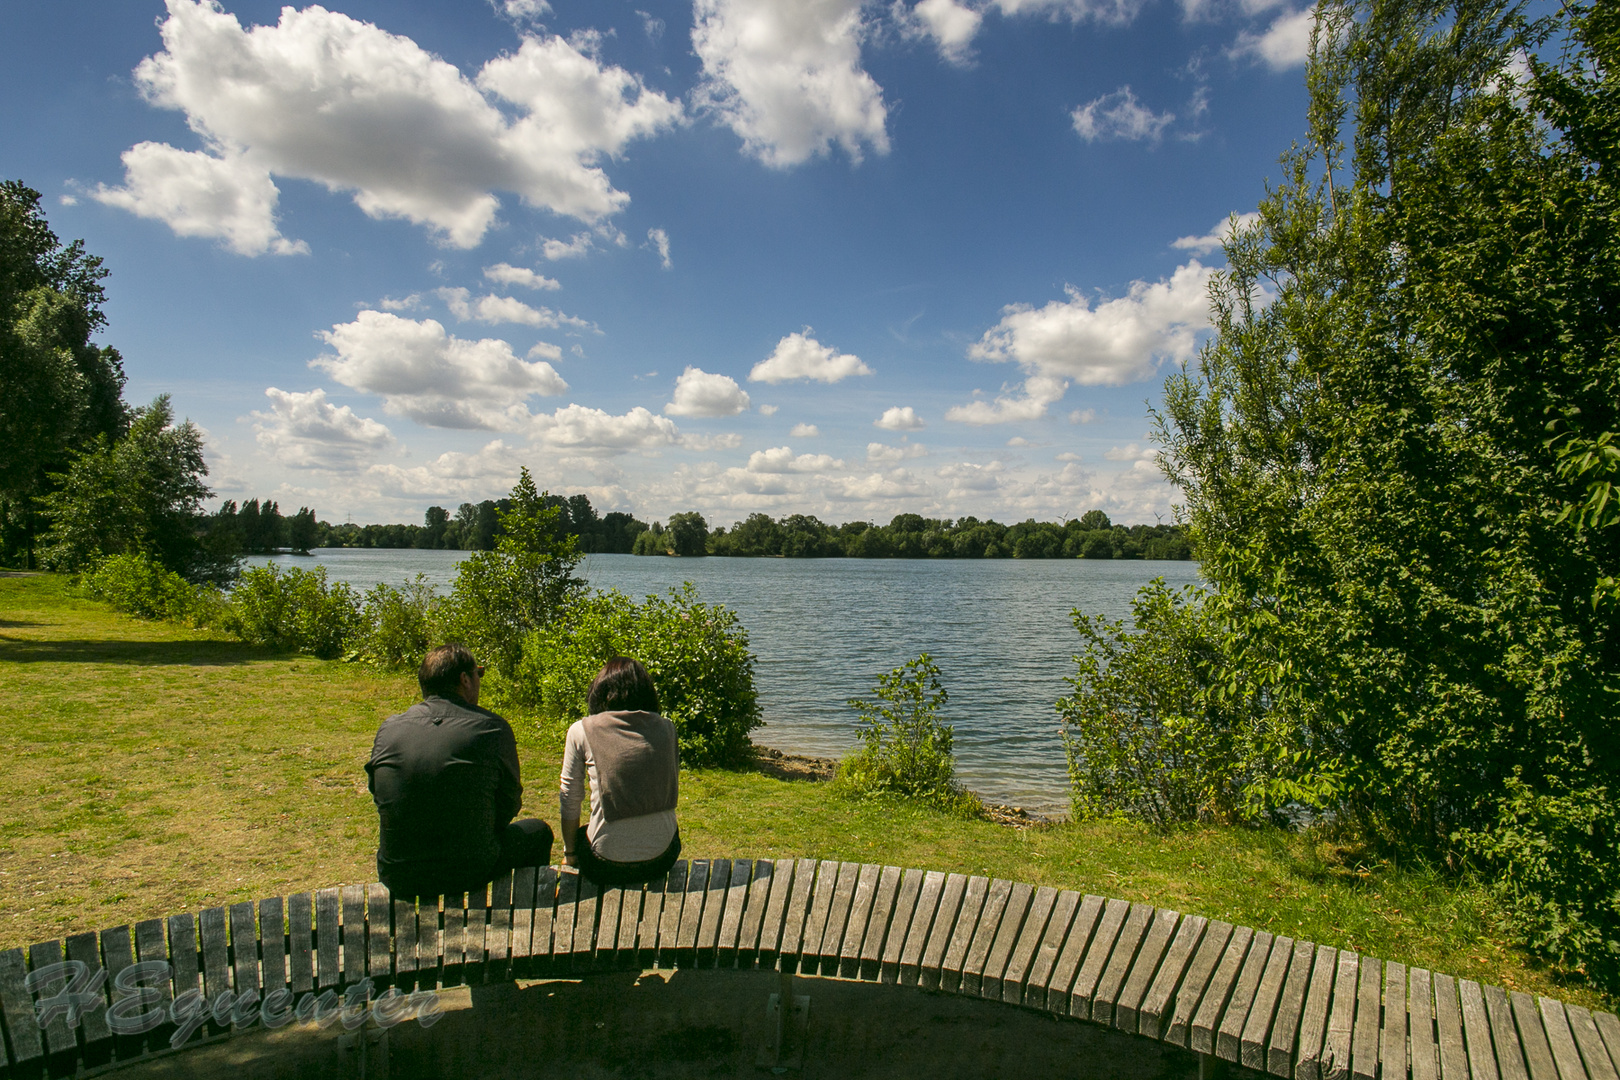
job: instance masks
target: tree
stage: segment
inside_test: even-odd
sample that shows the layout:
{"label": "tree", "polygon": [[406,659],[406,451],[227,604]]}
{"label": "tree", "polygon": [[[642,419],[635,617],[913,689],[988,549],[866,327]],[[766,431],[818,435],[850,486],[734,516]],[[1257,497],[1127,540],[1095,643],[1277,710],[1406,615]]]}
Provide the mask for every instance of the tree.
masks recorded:
{"label": "tree", "polygon": [[314,511],[308,507],[301,507],[289,522],[289,544],[295,553],[306,554],[316,545],[319,529]]}
{"label": "tree", "polygon": [[708,527],[704,518],[696,512],[677,513],[671,516],[668,526],[673,554],[681,556],[702,556],[707,554]]}
{"label": "tree", "polygon": [[428,508],[425,514],[424,528],[417,538],[416,547],[426,549],[437,549],[443,547],[445,536],[450,520],[449,511],[443,507],[433,506]]}

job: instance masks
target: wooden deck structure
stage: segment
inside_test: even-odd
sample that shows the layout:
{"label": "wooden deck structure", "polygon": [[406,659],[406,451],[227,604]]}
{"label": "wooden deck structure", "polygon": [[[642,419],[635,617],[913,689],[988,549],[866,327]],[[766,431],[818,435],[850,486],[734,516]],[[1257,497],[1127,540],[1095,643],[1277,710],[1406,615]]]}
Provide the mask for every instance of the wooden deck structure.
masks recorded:
{"label": "wooden deck structure", "polygon": [[[807,860],[699,859],[679,862],[666,879],[646,887],[599,891],[570,871],[530,868],[496,879],[484,894],[418,903],[393,900],[380,884],[325,889],[157,919],[0,952],[0,1023],[5,1037],[4,1076],[69,1075],[168,1048],[172,1025],[143,1034],[115,1034],[106,1011],[132,992],[115,987],[117,974],[139,961],[164,961],[171,973],[166,985],[133,992],[160,1006],[191,990],[208,1002],[248,1000],[235,1019],[250,1026],[265,995],[307,1000],[362,983],[411,991],[530,977],[574,976],[596,971],[680,967],[760,969],[921,987],[1045,1011],[1171,1044],[1288,1080],[1620,1080],[1620,1022],[1614,1015],[1172,910],[1017,882],[876,865]],[[93,1006],[40,1023],[35,1004],[65,989],[62,979],[30,988],[28,975],[67,960],[107,974]],[[208,1029],[228,1031],[229,1006]]]}

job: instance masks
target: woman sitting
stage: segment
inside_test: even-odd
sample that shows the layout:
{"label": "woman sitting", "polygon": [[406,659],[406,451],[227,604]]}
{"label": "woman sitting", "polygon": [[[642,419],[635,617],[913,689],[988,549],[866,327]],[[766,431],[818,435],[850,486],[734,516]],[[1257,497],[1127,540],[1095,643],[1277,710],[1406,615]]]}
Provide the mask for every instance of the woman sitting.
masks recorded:
{"label": "woman sitting", "polygon": [[[591,714],[569,726],[561,771],[560,822],[566,862],[601,887],[633,885],[657,879],[667,874],[681,853],[675,811],[678,799],[678,743],[673,724],[659,713],[659,702],[651,677],[643,665],[634,659],[614,657],[600,670],[588,690],[587,703]],[[580,831],[580,815],[587,773],[590,781],[591,805],[588,830]]]}

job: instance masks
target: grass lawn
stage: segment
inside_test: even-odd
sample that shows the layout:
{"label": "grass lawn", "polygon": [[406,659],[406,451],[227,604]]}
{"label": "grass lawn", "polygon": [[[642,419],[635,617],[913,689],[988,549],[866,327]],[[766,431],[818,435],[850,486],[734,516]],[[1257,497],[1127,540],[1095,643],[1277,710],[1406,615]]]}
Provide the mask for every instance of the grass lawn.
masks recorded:
{"label": "grass lawn", "polygon": [[[415,678],[250,648],[216,633],[134,620],[77,596],[56,576],[0,576],[0,689],[11,706],[0,743],[0,949],[181,911],[374,878],[376,818],[362,769],[378,722],[416,700]],[[1615,1001],[1534,963],[1508,944],[1483,889],[1427,871],[1366,864],[1308,834],[1213,827],[1155,831],[1129,823],[1097,822],[1019,829],[896,805],[842,801],[814,782],[778,780],[757,772],[698,770],[683,774],[679,815],[688,856],[812,857],[867,861],[991,875],[1140,900],[1612,1010]],[[555,819],[561,732],[513,714],[526,781],[525,814]]]}

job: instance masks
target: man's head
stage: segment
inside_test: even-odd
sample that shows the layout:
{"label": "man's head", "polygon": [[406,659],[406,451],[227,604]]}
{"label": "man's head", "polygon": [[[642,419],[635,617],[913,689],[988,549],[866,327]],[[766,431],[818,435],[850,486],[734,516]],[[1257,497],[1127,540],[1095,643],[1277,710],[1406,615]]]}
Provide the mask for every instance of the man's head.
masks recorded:
{"label": "man's head", "polygon": [[471,651],[459,643],[449,643],[432,649],[426,654],[418,673],[419,683],[423,696],[458,696],[472,704],[477,703],[484,668],[478,664]]}
{"label": "man's head", "polygon": [[626,657],[612,657],[593,680],[587,692],[587,705],[591,713],[630,711],[658,712],[660,707],[655,687],[650,675],[640,662]]}

